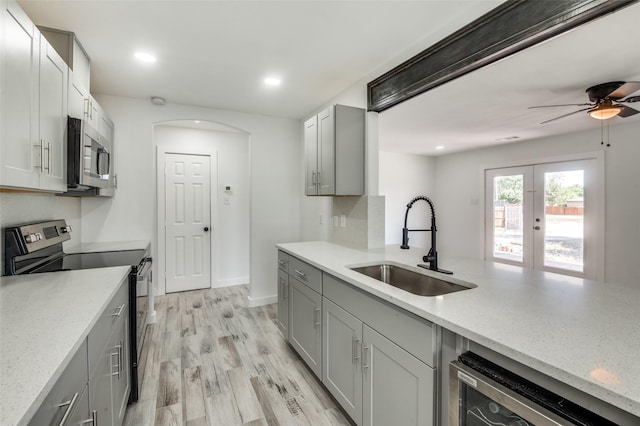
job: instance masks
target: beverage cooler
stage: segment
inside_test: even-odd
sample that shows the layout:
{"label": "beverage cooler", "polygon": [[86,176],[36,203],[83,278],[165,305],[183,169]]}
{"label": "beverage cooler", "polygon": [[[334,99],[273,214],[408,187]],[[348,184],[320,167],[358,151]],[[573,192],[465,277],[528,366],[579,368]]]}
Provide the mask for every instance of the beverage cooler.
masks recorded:
{"label": "beverage cooler", "polygon": [[569,426],[573,425],[588,426],[603,426],[616,425],[614,423],[489,361],[471,352],[467,352],[449,365],[449,426],[463,425],[468,426]]}

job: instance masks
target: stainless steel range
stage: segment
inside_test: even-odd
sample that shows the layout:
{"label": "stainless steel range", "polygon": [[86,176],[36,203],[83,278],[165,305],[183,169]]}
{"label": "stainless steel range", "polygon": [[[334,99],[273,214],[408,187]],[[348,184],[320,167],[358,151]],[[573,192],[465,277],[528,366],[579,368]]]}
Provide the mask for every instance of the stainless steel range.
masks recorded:
{"label": "stainless steel range", "polygon": [[26,224],[4,228],[4,275],[15,275],[120,266],[131,266],[129,277],[129,318],[131,389],[129,399],[129,404],[138,401],[139,386],[141,375],[138,371],[138,363],[145,330],[144,324],[137,325],[137,283],[147,281],[151,273],[152,260],[147,249],[66,254],[63,249],[63,242],[70,240],[71,228],[63,219],[50,221]]}

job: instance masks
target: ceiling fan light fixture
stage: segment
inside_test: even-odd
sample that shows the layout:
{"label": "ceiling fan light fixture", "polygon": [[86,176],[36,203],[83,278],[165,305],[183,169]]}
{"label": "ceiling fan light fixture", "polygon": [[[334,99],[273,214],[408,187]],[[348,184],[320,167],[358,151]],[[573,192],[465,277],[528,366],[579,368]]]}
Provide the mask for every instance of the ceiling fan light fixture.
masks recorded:
{"label": "ceiling fan light fixture", "polygon": [[603,104],[588,112],[590,116],[596,119],[603,120],[609,119],[619,114],[622,110],[621,106],[607,105]]}

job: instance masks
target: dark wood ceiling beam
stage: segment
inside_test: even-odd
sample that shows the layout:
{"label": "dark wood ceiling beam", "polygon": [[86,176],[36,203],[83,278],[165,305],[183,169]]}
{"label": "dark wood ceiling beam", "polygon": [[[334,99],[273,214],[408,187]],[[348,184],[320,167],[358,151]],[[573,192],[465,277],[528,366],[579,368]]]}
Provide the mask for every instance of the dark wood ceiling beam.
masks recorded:
{"label": "dark wood ceiling beam", "polygon": [[437,43],[374,80],[368,83],[368,110],[380,112],[406,100],[456,78],[576,27],[634,3],[639,0],[562,0],[550,1],[528,0],[509,0]]}

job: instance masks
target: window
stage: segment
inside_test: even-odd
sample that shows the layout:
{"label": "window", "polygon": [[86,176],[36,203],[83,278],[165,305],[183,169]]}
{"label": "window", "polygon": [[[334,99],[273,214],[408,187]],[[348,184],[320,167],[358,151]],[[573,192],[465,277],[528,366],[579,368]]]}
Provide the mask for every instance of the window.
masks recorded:
{"label": "window", "polygon": [[601,243],[603,236],[603,187],[597,159],[539,164],[527,166],[485,170],[486,192],[486,259],[519,265],[540,270],[560,273],[594,279],[603,279],[603,257]]}

